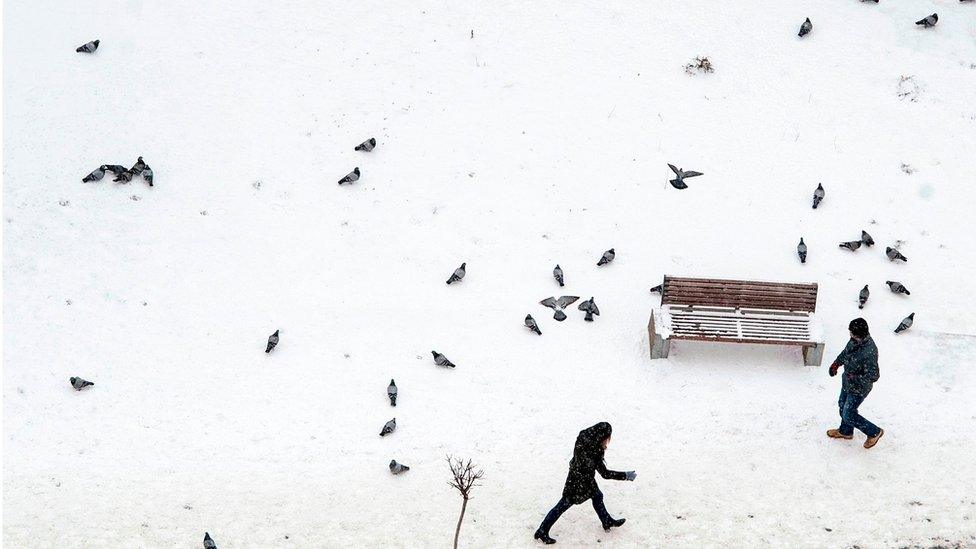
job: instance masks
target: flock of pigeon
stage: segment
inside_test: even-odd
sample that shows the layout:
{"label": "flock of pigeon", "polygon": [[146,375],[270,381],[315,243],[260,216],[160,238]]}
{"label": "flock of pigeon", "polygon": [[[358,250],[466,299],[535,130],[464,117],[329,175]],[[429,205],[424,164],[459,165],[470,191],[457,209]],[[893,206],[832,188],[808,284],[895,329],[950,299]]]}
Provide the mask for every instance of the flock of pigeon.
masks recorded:
{"label": "flock of pigeon", "polygon": [[[915,25],[925,28],[930,28],[935,26],[939,22],[939,17],[937,13],[934,13],[915,22]],[[810,18],[806,18],[804,22],[801,25],[798,34],[799,37],[804,37],[812,31],[813,25]],[[861,2],[870,2],[879,3],[879,0],[861,0]],[[974,2],[974,0],[958,0],[962,3],[967,2]]]}
{"label": "flock of pigeon", "polygon": [[153,172],[149,165],[143,161],[143,157],[139,156],[136,163],[132,167],[128,169],[121,165],[102,165],[83,178],[82,182],[87,183],[96,182],[101,180],[105,176],[106,172],[111,172],[116,176],[113,182],[127,183],[131,182],[134,176],[141,175],[151,188],[153,185]]}

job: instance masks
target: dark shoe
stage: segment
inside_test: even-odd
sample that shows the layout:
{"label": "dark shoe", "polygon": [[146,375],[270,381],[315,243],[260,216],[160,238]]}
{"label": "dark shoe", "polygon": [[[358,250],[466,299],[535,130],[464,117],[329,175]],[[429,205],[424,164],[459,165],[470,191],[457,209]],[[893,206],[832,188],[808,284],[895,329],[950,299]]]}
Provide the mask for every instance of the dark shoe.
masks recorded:
{"label": "dark shoe", "polygon": [[609,531],[613,527],[619,527],[623,525],[626,521],[625,517],[624,519],[612,519],[608,522],[602,525],[605,531]]}
{"label": "dark shoe", "polygon": [[869,449],[873,447],[883,435],[885,430],[879,429],[878,434],[873,437],[868,438],[864,444],[864,449]]}
{"label": "dark shoe", "polygon": [[541,529],[536,531],[534,535],[534,539],[540,540],[545,544],[549,545],[550,544],[555,544],[556,540],[552,538],[546,533],[541,531]]}
{"label": "dark shoe", "polygon": [[827,431],[827,436],[831,438],[846,439],[852,439],[854,435],[845,435],[837,429],[831,429]]}

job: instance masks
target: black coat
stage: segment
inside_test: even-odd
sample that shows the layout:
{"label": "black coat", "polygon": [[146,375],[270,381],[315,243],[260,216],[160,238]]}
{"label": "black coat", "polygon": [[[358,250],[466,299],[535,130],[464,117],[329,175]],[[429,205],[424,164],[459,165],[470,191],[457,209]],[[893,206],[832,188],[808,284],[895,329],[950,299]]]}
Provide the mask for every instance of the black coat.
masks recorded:
{"label": "black coat", "polygon": [[871,391],[874,382],[878,381],[880,374],[878,362],[878,350],[871,337],[867,336],[860,343],[851,339],[835,361],[844,365],[842,385],[843,390],[852,393],[865,396]]}
{"label": "black coat", "polygon": [[597,489],[597,484],[595,480],[595,473],[599,472],[604,479],[626,480],[626,473],[608,470],[604,462],[604,449],[600,446],[601,441],[610,436],[612,431],[611,425],[605,422],[601,422],[580,432],[576,440],[573,457],[570,463],[568,476],[563,492],[563,497],[572,504],[579,504],[584,502],[592,496]]}

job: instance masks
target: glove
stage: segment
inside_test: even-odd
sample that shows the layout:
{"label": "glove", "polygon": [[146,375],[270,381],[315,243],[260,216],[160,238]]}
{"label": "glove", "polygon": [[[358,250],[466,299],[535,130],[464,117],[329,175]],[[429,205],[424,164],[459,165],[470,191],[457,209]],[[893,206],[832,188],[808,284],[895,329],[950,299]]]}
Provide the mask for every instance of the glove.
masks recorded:
{"label": "glove", "polygon": [[835,362],[830,366],[829,371],[829,375],[832,377],[836,376],[838,372],[838,369],[840,365],[838,362]]}
{"label": "glove", "polygon": [[636,477],[637,476],[635,471],[629,471],[625,473],[626,477],[626,480],[630,481],[634,481]]}

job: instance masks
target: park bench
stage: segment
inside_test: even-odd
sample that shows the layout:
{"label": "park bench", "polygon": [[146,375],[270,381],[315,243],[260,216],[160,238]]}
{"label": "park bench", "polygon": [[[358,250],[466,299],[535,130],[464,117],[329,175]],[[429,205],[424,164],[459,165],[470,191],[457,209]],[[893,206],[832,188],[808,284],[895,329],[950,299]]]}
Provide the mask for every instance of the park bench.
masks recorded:
{"label": "park bench", "polygon": [[661,308],[653,309],[648,327],[652,359],[668,357],[671,340],[683,340],[734,343],[790,345],[801,347],[805,365],[817,366],[821,364],[824,347],[821,328],[815,317],[818,284],[787,283],[675,277],[665,276],[662,286]]}

